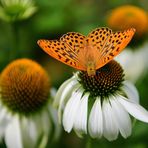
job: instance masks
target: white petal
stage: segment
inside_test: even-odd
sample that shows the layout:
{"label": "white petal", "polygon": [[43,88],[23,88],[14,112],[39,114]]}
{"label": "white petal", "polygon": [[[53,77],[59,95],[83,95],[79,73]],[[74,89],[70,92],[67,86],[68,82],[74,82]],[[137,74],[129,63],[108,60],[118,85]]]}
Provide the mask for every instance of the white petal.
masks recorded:
{"label": "white petal", "polygon": [[5,142],[7,147],[10,148],[23,148],[21,133],[20,128],[19,120],[16,118],[15,117],[11,124],[9,124],[6,130],[5,137]]}
{"label": "white petal", "polygon": [[33,120],[30,116],[30,118],[21,117],[23,118],[19,118],[20,125],[20,129],[22,137],[22,139],[23,147],[32,148],[30,147],[35,147],[37,143],[39,137],[41,133],[42,123],[41,125],[40,120],[36,120],[34,116]]}
{"label": "white petal", "polygon": [[144,57],[139,51],[139,54],[136,50],[136,52],[129,50],[124,50],[120,55],[116,57],[116,58],[123,67],[124,71],[125,71],[125,75],[126,79],[128,79],[135,83],[141,75],[143,75],[145,68],[144,60],[145,62]]}
{"label": "white petal", "polygon": [[89,93],[87,93],[81,98],[80,102],[76,115],[75,121],[74,122],[74,126],[75,130],[76,130],[81,133],[87,133],[87,117],[88,105],[88,101]]}
{"label": "white petal", "polygon": [[57,91],[57,89],[53,87],[52,87],[50,90],[50,94],[53,99],[56,95]]}
{"label": "white petal", "polygon": [[128,81],[125,81],[123,82],[124,84],[122,88],[123,90],[126,94],[129,100],[131,100],[136,103],[139,103],[139,96],[138,92],[136,88],[133,84]]}
{"label": "white petal", "polygon": [[[33,137],[35,137],[34,141],[36,145],[36,147],[42,147],[46,147],[46,146],[48,142],[48,138],[50,130],[52,130],[51,127],[52,129],[51,123],[52,125],[50,118],[49,119],[50,114],[49,116],[49,110],[48,112],[47,108],[45,108],[44,111],[41,112],[41,114],[37,114],[36,116],[36,120],[33,119],[33,120],[35,124],[35,129],[37,132],[35,136]],[[40,139],[40,143],[39,141]],[[38,146],[37,145],[38,142]]]}
{"label": "white petal", "polygon": [[137,119],[143,121],[143,122],[147,122],[148,124],[148,111],[146,110],[140,105],[136,103],[131,101],[120,95],[118,99],[118,101],[122,104],[125,109],[125,111],[126,109],[128,113],[129,111],[129,115],[130,114]]}
{"label": "white petal", "polygon": [[9,113],[5,110],[3,106],[0,106],[0,139],[3,138],[3,137],[5,130],[9,124],[9,122],[10,124],[12,119]]}
{"label": "white petal", "polygon": [[37,114],[34,115],[26,118],[24,117],[20,119],[21,126],[22,138],[24,147],[28,148],[41,147],[46,147],[46,145],[48,141],[49,131],[51,128],[51,124],[49,116],[49,113],[47,108],[45,108],[41,113]]}
{"label": "white petal", "polygon": [[64,107],[64,103],[65,105],[66,100],[70,98],[72,90],[76,87],[75,86],[77,87],[77,85],[81,85],[76,81],[77,80],[73,77],[69,79],[62,84],[58,90],[56,95],[55,98],[53,105],[56,107],[59,105],[58,110],[58,115],[60,124],[61,122],[61,116],[62,110]]}
{"label": "white petal", "polygon": [[102,114],[101,103],[100,98],[96,98],[95,103],[94,103],[89,116],[88,127],[89,133],[91,137],[96,138],[100,138],[102,136],[103,132],[103,118]]}
{"label": "white petal", "polygon": [[2,125],[6,126],[3,124],[6,124],[6,122],[11,122],[9,121],[13,118],[12,117],[11,115],[5,107],[4,105],[3,107],[3,103],[2,105],[0,101],[0,127]]}
{"label": "white petal", "polygon": [[102,108],[103,114],[103,124],[104,126],[103,131],[104,129],[103,133],[104,137],[110,141],[117,139],[118,135],[118,126],[117,124],[114,116],[115,116],[112,109],[110,104],[108,100],[106,99],[104,99]]}
{"label": "white petal", "polygon": [[59,102],[63,102],[63,99],[65,99],[65,94],[66,96],[69,91],[73,86],[74,84],[75,86],[76,82],[74,78],[71,78],[69,79],[62,84],[58,90],[56,94],[55,99],[53,104],[54,106],[58,106],[59,104]]}
{"label": "white petal", "polygon": [[[123,69],[127,70],[128,69],[130,64],[128,63],[131,63],[131,57],[133,56],[133,52],[129,49],[127,49],[122,52],[122,53],[115,57],[115,61],[116,60],[122,65]],[[126,72],[126,71],[125,70],[125,72]]]}
{"label": "white petal", "polygon": [[71,97],[68,101],[64,110],[63,117],[63,124],[65,131],[70,132],[72,129],[76,115],[79,105],[80,101],[81,98],[84,90],[81,89],[83,88],[79,88],[78,90],[73,93]]}
{"label": "white petal", "polygon": [[[54,107],[49,104],[49,112],[51,117],[51,119],[54,125],[54,138],[53,138],[54,140],[58,140],[59,137],[61,132],[61,126],[59,125],[59,123],[58,123],[58,113],[57,113],[57,110],[55,108],[53,108]],[[52,130],[50,127],[51,130]],[[50,122],[51,122],[51,121]],[[51,123],[50,123],[51,124]]]}
{"label": "white petal", "polygon": [[125,138],[126,138],[131,135],[131,131],[132,127],[131,124],[131,120],[128,113],[125,110],[117,100],[115,97],[111,98],[110,100],[113,111],[115,115],[119,130],[120,130],[121,135]]}
{"label": "white petal", "polygon": [[60,103],[58,110],[58,115],[59,123],[61,123],[62,111],[64,109],[65,105],[66,104],[68,99],[70,99],[70,98],[72,94],[72,92],[73,92],[77,91],[80,87],[80,86],[79,82],[78,84],[76,84],[72,87],[71,88],[71,89],[65,93],[65,91],[67,89],[65,87],[65,89],[63,92],[64,95],[64,92],[65,94],[64,98],[63,96],[63,98],[61,98]]}
{"label": "white petal", "polygon": [[[38,115],[38,120],[41,120],[42,128],[42,132],[47,135],[48,135],[50,128],[51,121],[50,120],[49,115],[50,117],[48,110],[44,110],[40,116],[40,118]],[[38,126],[40,126],[39,124]]]}

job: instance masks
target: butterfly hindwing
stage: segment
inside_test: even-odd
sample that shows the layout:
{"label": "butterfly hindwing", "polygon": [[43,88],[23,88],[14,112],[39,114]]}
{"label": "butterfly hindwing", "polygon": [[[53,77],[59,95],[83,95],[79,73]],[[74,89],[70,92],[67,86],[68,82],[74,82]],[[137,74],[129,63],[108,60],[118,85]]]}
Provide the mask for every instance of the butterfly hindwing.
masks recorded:
{"label": "butterfly hindwing", "polygon": [[116,55],[117,55],[125,48],[132,38],[135,32],[135,30],[136,29],[132,28],[124,31],[114,32],[116,33],[111,33],[107,40],[103,46],[102,50],[101,48],[101,53],[97,65],[97,69],[103,66],[113,59]]}
{"label": "butterfly hindwing", "polygon": [[67,48],[64,42],[63,42],[56,40],[46,40],[42,39],[44,40],[40,39],[42,40],[38,40],[38,45],[48,54],[54,58],[72,67],[80,70],[84,70],[81,65],[80,65],[78,61],[77,56],[73,51],[72,48]]}

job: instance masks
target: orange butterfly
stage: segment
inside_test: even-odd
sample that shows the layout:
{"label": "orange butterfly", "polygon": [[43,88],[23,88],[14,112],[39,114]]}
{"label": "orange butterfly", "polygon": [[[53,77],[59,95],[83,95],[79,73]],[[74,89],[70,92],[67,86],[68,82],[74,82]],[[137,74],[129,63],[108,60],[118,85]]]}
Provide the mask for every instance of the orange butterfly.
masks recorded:
{"label": "orange butterfly", "polygon": [[112,32],[112,30],[111,29],[102,27],[103,28],[98,28],[94,30],[86,36],[83,35],[79,33],[71,32],[68,33],[63,35],[60,39],[61,40],[46,40],[42,39],[37,42],[40,47],[47,53],[51,56],[60,61],[74,68],[79,69],[77,70],[87,71],[88,75],[92,76],[96,74],[96,70],[100,68],[109,62],[125,48],[132,38],[135,32],[135,29],[133,28],[128,29],[128,30],[116,32]]}

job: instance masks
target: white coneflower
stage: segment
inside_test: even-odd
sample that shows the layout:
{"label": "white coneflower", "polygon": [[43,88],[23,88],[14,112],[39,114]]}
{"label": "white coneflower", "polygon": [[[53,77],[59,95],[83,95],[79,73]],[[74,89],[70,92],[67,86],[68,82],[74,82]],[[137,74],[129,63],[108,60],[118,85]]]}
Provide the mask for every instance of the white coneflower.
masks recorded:
{"label": "white coneflower", "polygon": [[148,122],[148,113],[139,103],[139,98],[138,93],[134,85],[129,82],[124,80],[123,70],[119,64],[115,61],[111,61],[106,65],[102,68],[98,69],[95,76],[88,76],[86,72],[78,72],[74,74],[74,76],[62,84],[57,93],[54,104],[58,106],[59,119],[61,122],[65,130],[69,133],[73,128],[80,137],[84,134],[89,134],[93,138],[100,138],[103,136],[110,141],[117,139],[119,133],[125,138],[131,135],[132,126],[131,121],[129,114],[136,118],[136,119],[140,120],[144,122]]}
{"label": "white coneflower", "polygon": [[148,60],[147,59],[148,50],[147,46],[148,48],[148,43],[143,44],[145,45],[140,46],[137,50],[133,51],[134,50],[128,49],[124,50],[119,56],[115,57],[115,58],[123,67],[125,73],[126,79],[127,79],[135,83],[136,82],[146,73],[148,68],[147,63]]}
{"label": "white coneflower", "polygon": [[49,140],[55,138],[59,135],[60,129],[57,123],[57,118],[55,109],[50,105],[49,98],[52,98],[50,91],[49,78],[45,71],[40,65],[33,61],[28,59],[19,59],[9,64],[2,72],[0,78],[0,120],[0,139],[4,138],[5,143],[8,148],[28,148],[45,147]]}

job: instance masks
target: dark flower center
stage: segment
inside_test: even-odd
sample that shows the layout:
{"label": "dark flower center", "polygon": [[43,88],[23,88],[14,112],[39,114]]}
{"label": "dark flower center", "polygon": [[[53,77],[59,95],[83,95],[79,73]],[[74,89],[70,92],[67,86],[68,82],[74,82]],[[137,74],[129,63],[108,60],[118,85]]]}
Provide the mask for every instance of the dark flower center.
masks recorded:
{"label": "dark flower center", "polygon": [[115,61],[113,60],[101,68],[96,71],[96,75],[94,76],[88,76],[87,72],[80,72],[78,75],[78,76],[80,79],[79,81],[83,86],[86,91],[91,92],[89,93],[93,96],[97,96],[106,97],[118,90],[122,84],[123,79],[124,81],[124,76],[122,67]]}

